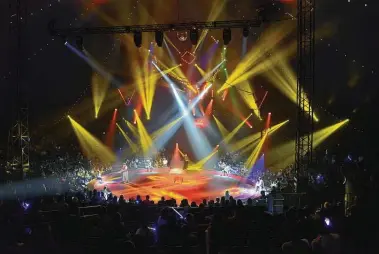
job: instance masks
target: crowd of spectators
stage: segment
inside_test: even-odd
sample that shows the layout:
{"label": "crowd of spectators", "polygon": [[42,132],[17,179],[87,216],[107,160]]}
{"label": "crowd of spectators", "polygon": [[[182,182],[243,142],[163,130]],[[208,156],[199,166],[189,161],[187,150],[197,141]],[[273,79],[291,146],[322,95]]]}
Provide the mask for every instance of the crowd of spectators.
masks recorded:
{"label": "crowd of spectators", "polygon": [[321,207],[284,207],[284,213],[275,215],[267,213],[265,206],[256,206],[254,200],[249,199],[246,204],[227,195],[215,200],[205,200],[199,204],[185,200],[178,202],[173,199],[167,200],[163,198],[155,204],[147,197],[117,197],[110,194],[106,200],[103,193],[95,190],[51,195],[47,193],[31,198],[20,199],[13,196],[0,201],[0,248],[3,253],[98,253],[117,251],[132,253],[265,253],[334,253],[374,253],[376,244],[372,242],[377,236],[376,224],[368,226],[368,219],[373,214],[366,210],[370,207],[359,200],[352,208],[348,217],[345,216],[343,207],[340,203],[332,204],[327,202]]}
{"label": "crowd of spectators", "polygon": [[[21,184],[16,183],[4,185],[0,188],[0,253],[102,253],[108,251],[126,251],[130,253],[260,253],[344,253],[377,253],[376,242],[378,235],[378,221],[376,213],[377,188],[375,184],[375,174],[366,170],[361,160],[345,165],[344,182],[351,180],[354,191],[349,190],[354,197],[348,208],[342,203],[343,199],[332,197],[332,187],[325,185],[330,198],[321,207],[312,202],[306,202],[310,206],[297,207],[283,206],[283,213],[273,214],[266,212],[271,204],[268,197],[262,192],[262,197],[256,200],[249,199],[243,202],[227,195],[213,200],[205,200],[199,204],[186,200],[162,199],[156,204],[147,197],[117,197],[105,190],[100,192],[86,190],[87,183],[96,177],[96,170],[110,170],[109,165],[101,165],[97,162],[85,159],[77,150],[71,153],[63,152],[57,147],[53,154],[41,153],[41,158],[36,165],[41,169],[41,177],[35,180],[29,180]],[[254,176],[263,178],[266,184],[294,178],[293,171],[290,167],[277,174],[267,173]],[[326,176],[331,179],[337,179],[333,174],[312,173],[313,180],[319,184],[326,182],[321,177]],[[165,157],[149,161],[145,158],[133,158],[129,161],[148,163],[164,163]],[[281,191],[274,187],[271,195],[277,195]],[[223,156],[222,161],[228,161]]]}

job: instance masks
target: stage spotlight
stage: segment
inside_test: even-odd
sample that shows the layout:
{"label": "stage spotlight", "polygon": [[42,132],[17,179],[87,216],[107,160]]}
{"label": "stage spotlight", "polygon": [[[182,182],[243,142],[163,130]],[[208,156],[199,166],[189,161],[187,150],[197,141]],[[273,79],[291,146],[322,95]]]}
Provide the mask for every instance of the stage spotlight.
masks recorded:
{"label": "stage spotlight", "polygon": [[163,31],[156,31],[155,34],[155,40],[158,46],[158,47],[162,47],[163,43],[164,35]]}
{"label": "stage spotlight", "polygon": [[193,45],[197,45],[198,39],[198,33],[197,29],[191,29],[190,32],[190,40],[192,44]]}
{"label": "stage spotlight", "polygon": [[83,37],[79,36],[77,36],[76,39],[76,45],[79,50],[83,51],[84,48],[83,43]]}
{"label": "stage spotlight", "polygon": [[242,32],[243,36],[243,37],[247,38],[249,35],[249,28],[248,27],[244,27]]}
{"label": "stage spotlight", "polygon": [[228,45],[230,43],[231,39],[231,29],[229,28],[225,28],[223,31],[223,37],[224,45]]}
{"label": "stage spotlight", "polygon": [[65,36],[63,36],[61,37],[64,43],[64,45],[67,45],[68,43],[67,37]]}
{"label": "stage spotlight", "polygon": [[142,32],[140,31],[135,31],[134,34],[134,42],[136,47],[140,48],[142,45]]}

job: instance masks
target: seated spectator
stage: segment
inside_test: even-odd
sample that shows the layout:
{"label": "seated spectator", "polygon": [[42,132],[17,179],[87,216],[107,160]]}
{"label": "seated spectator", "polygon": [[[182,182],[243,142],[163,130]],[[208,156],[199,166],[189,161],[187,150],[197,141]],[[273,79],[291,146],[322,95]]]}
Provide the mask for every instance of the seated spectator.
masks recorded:
{"label": "seated spectator", "polygon": [[197,224],[197,223],[193,214],[189,213],[186,216],[186,220],[188,228],[189,231],[192,232],[197,232],[198,229]]}
{"label": "seated spectator", "polygon": [[165,197],[161,197],[160,201],[158,201],[158,206],[164,206],[165,204]]}
{"label": "seated spectator", "polygon": [[213,254],[214,253],[218,253],[223,250],[223,248],[225,245],[225,241],[227,241],[225,231],[225,226],[226,226],[221,213],[215,213],[209,226],[206,231],[206,241],[207,253]]}
{"label": "seated spectator", "polygon": [[142,202],[141,196],[139,195],[137,195],[136,198],[135,203],[137,204],[141,204]]}
{"label": "seated spectator", "polygon": [[148,195],[146,195],[145,200],[143,202],[144,205],[150,205],[151,201],[150,200],[150,196]]}
{"label": "seated spectator", "polygon": [[109,239],[126,239],[126,231],[124,225],[124,224],[122,221],[122,217],[120,213],[115,213],[112,219],[112,227],[111,231],[108,236],[111,238]]}
{"label": "seated spectator", "polygon": [[120,195],[119,199],[118,203],[119,201],[119,204],[125,204],[126,202],[126,201],[123,195]]}
{"label": "seated spectator", "polygon": [[159,218],[158,216],[157,226],[159,227],[167,224],[169,213],[168,209],[167,207],[162,209]]}
{"label": "seated spectator", "polygon": [[312,242],[312,247],[313,253],[318,254],[340,254],[341,252],[341,246],[340,237],[337,233],[332,233],[333,221],[328,221],[330,220],[326,217],[323,221],[321,218],[318,222],[319,230],[319,235]]}
{"label": "seated spectator", "polygon": [[181,236],[181,231],[180,227],[178,227],[176,220],[175,215],[170,215],[167,220],[167,224],[166,224],[159,226],[158,231],[158,245],[163,246],[176,246],[180,245],[182,241]]}
{"label": "seated spectator", "polygon": [[298,223],[292,230],[292,240],[283,244],[282,249],[283,253],[288,254],[296,253],[297,254],[309,254],[311,253],[311,249],[308,240],[303,238],[302,234],[301,233],[301,225]]}
{"label": "seated spectator", "polygon": [[154,244],[154,232],[147,226],[146,222],[141,222],[140,226],[136,231],[134,238],[133,236],[133,241],[138,249],[140,247],[150,246]]}
{"label": "seated spectator", "polygon": [[196,202],[191,202],[191,205],[189,206],[193,207],[197,207],[197,206]]}

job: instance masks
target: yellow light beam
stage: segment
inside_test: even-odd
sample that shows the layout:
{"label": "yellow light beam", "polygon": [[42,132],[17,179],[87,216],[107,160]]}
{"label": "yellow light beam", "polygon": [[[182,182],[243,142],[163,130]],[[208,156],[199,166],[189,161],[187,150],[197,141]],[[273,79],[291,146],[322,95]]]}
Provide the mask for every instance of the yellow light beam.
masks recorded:
{"label": "yellow light beam", "polygon": [[331,126],[325,128],[321,130],[315,132],[313,136],[313,148],[315,148],[317,147],[329,137],[342,127],[349,122],[349,118],[345,120]]}
{"label": "yellow light beam", "polygon": [[143,123],[139,117],[136,113],[137,128],[140,139],[141,149],[142,147],[143,154],[147,156],[150,151],[154,151],[152,152],[155,153],[155,150],[153,146],[153,142],[145,127]]}
{"label": "yellow light beam", "polygon": [[[225,6],[226,1],[222,0],[217,0],[212,2],[212,8],[210,13],[208,17],[208,21],[215,21],[221,13]],[[202,32],[198,42],[194,50],[193,49],[194,54],[206,37],[209,31],[210,30],[206,29],[202,31]]]}
{"label": "yellow light beam", "polygon": [[214,149],[214,151],[213,151],[207,156],[196,163],[191,165],[189,165],[188,170],[202,170],[204,165],[216,154],[218,153],[218,149]]}
{"label": "yellow light beam", "polygon": [[183,116],[180,117],[174,120],[168,124],[157,130],[151,134],[151,138],[154,140],[155,140],[163,135],[177,124],[182,120]]}
{"label": "yellow light beam", "polygon": [[130,130],[135,138],[139,138],[139,134],[137,129],[133,124],[126,120],[124,120]]}
{"label": "yellow light beam", "polygon": [[271,57],[265,58],[262,62],[258,63],[252,68],[248,71],[238,77],[234,80],[232,84],[227,84],[231,86],[238,84],[247,80],[251,78],[252,76],[260,74],[269,70],[277,65],[279,59],[283,59],[288,60],[290,56],[292,56],[296,51],[297,47],[297,43],[293,42],[288,46],[280,50],[274,52]]}
{"label": "yellow light beam", "polygon": [[238,92],[245,103],[254,113],[258,118],[258,119],[262,120],[258,106],[255,99],[253,89],[249,82],[245,81],[238,85],[239,90],[238,88],[237,90]]}
{"label": "yellow light beam", "polygon": [[242,127],[246,122],[252,115],[252,113],[246,118],[235,128],[225,137],[224,138],[221,142],[220,144],[228,144],[230,141]]}
{"label": "yellow light beam", "polygon": [[196,64],[195,65],[196,68],[202,76],[203,78],[206,74],[206,73],[201,67]]}
{"label": "yellow light beam", "polygon": [[[267,161],[268,167],[273,168],[271,169],[278,170],[284,168],[293,163],[295,159],[294,151],[295,147],[295,140],[291,140],[277,147],[270,151],[271,156],[269,156],[269,160]],[[313,135],[313,148],[316,148],[323,142],[342,127],[350,121],[347,119],[345,120],[327,127],[317,131]]]}
{"label": "yellow light beam", "polygon": [[248,169],[251,169],[253,165],[254,165],[258,158],[262,149],[263,145],[266,140],[268,133],[267,131],[263,136],[259,142],[257,146],[253,151],[245,163],[245,167]]}
{"label": "yellow light beam", "polygon": [[106,96],[109,86],[109,81],[97,73],[95,71],[92,75],[92,94],[94,107],[95,113],[95,118],[97,118],[101,107],[104,100]]}
{"label": "yellow light beam", "polygon": [[234,152],[239,151],[250,144],[256,141],[260,138],[261,134],[262,133],[258,132],[251,135],[238,141],[231,145],[231,150]]}
{"label": "yellow light beam", "polygon": [[[231,145],[232,148],[230,149],[234,152],[239,151],[250,144],[254,144],[254,146],[259,139],[262,134],[261,132],[257,132],[239,141],[238,141]],[[270,136],[274,134],[277,130],[289,122],[289,120],[287,120],[273,126],[269,129],[268,134]]]}
{"label": "yellow light beam", "polygon": [[138,151],[137,145],[132,141],[121,127],[117,122],[116,125],[118,128],[120,132],[129,145],[129,146],[132,150],[133,153],[134,151],[134,153]]}
{"label": "yellow light beam", "polygon": [[[271,68],[269,72],[266,72],[266,76],[272,83],[280,91],[294,103],[297,103],[297,80],[295,72],[292,69],[290,65],[286,62],[278,58],[276,67]],[[303,108],[308,111],[310,106],[308,100],[305,100]],[[316,122],[320,121],[319,120],[315,113],[313,117]],[[304,91],[302,93],[305,98],[308,98]]]}
{"label": "yellow light beam", "polygon": [[90,159],[98,158],[101,162],[106,164],[113,163],[116,159],[116,158],[112,151],[99,140],[95,137],[77,122],[69,116],[68,117],[75,133],[83,150],[84,154]]}
{"label": "yellow light beam", "polygon": [[217,119],[215,115],[213,115],[213,117],[215,121],[217,126],[220,131],[223,138],[227,136],[229,133],[229,132],[221,122]]}
{"label": "yellow light beam", "polygon": [[278,26],[274,25],[267,29],[265,33],[262,35],[258,45],[254,45],[254,47],[248,52],[229,76],[225,83],[221,87],[218,91],[219,93],[228,88],[236,84],[235,80],[236,80],[246,72],[248,71],[264,59],[268,52],[272,51],[280,42],[292,32],[295,27],[294,25],[289,26],[289,23],[283,24]]}

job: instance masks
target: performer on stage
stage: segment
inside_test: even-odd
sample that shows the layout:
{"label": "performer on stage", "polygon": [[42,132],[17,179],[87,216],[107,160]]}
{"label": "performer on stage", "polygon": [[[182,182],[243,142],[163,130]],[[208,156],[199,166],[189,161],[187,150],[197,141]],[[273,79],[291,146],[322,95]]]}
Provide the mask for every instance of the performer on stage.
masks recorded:
{"label": "performer on stage", "polygon": [[122,173],[122,183],[129,183],[129,175],[128,168],[126,164],[127,163],[123,163],[122,169],[121,169],[120,173]]}
{"label": "performer on stage", "polygon": [[259,193],[263,190],[264,190],[264,183],[262,178],[260,177],[259,177],[257,182],[256,185],[256,192]]}
{"label": "performer on stage", "polygon": [[230,173],[231,167],[228,165],[226,165],[223,170],[222,173],[223,176],[228,176]]}
{"label": "performer on stage", "polygon": [[185,153],[184,158],[183,170],[187,170],[188,169],[189,161],[187,153],[186,155]]}
{"label": "performer on stage", "polygon": [[230,198],[230,194],[228,190],[225,192],[225,196],[224,196],[226,200],[229,200]]}
{"label": "performer on stage", "polygon": [[111,195],[111,190],[106,186],[104,186],[103,192],[105,200],[107,200],[109,195],[110,193]]}
{"label": "performer on stage", "polygon": [[96,179],[99,180],[100,183],[102,183],[102,175],[100,169],[96,172]]}
{"label": "performer on stage", "polygon": [[146,159],[146,164],[147,172],[152,172],[153,170],[153,168],[152,163],[150,159],[148,159],[147,161]]}
{"label": "performer on stage", "polygon": [[168,160],[164,157],[162,162],[164,167],[167,167],[168,163]]}

